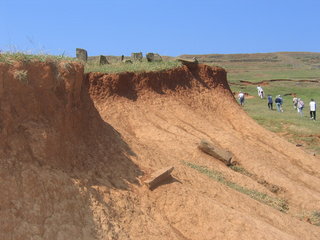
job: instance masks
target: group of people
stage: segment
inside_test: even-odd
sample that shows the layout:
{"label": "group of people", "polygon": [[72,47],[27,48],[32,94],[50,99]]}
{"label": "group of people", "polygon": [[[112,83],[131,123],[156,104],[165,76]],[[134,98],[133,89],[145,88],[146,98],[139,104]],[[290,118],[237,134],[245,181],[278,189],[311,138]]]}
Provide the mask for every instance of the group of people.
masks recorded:
{"label": "group of people", "polygon": [[[276,107],[278,112],[283,112],[283,107],[282,109],[283,101],[283,97],[282,99],[281,95],[277,95],[275,99],[275,101]],[[268,108],[271,110],[273,110],[273,100],[271,95],[268,95],[267,100],[268,104]]]}
{"label": "group of people", "polygon": [[293,105],[294,109],[296,109],[301,116],[303,116],[303,112],[304,104],[303,100],[301,98],[297,98],[295,95],[293,98]]}
{"label": "group of people", "polygon": [[[304,103],[302,99],[295,96],[294,95],[293,101],[293,105],[294,109],[296,109],[301,116],[303,116]],[[310,119],[315,120],[316,120],[316,101],[315,103],[314,99],[310,99],[312,100],[309,103],[310,115]]]}
{"label": "group of people", "polygon": [[[295,96],[294,95],[293,102],[293,106],[302,117],[303,115],[303,110],[305,105],[302,99]],[[312,98],[309,104],[310,112],[310,119],[315,120],[316,120],[316,102]],[[283,99],[281,95],[277,95],[274,102],[275,102],[276,106],[278,112],[283,112],[283,108],[282,107],[283,103]],[[245,98],[245,94],[241,91],[238,95],[238,98],[241,106],[244,105]],[[273,110],[273,99],[271,95],[268,95],[267,100],[269,110]],[[264,97],[264,92],[261,86],[257,86],[258,94],[258,95],[262,100]]]}

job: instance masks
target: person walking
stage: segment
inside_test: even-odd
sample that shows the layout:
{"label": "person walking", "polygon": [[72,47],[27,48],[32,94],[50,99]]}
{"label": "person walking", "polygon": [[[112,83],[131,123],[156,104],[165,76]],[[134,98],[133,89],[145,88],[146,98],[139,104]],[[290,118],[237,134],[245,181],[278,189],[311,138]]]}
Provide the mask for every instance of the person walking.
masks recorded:
{"label": "person walking", "polygon": [[294,109],[297,109],[298,99],[296,96],[294,96],[293,101],[293,105]]}
{"label": "person walking", "polygon": [[243,106],[244,105],[245,97],[244,93],[242,92],[241,91],[238,95],[238,98],[241,106]]}
{"label": "person walking", "polygon": [[275,100],[276,105],[278,113],[279,112],[283,112],[282,106],[283,102],[283,100],[281,96],[279,95],[278,95]]}
{"label": "person walking", "polygon": [[264,98],[264,92],[261,86],[258,85],[257,87],[258,93],[258,95],[261,99]]}
{"label": "person walking", "polygon": [[313,98],[312,100],[311,98],[310,104],[309,102],[310,112],[310,119],[316,120],[316,103]]}
{"label": "person walking", "polygon": [[263,99],[264,97],[264,89],[263,91],[262,87],[260,87],[260,98]]}
{"label": "person walking", "polygon": [[282,108],[283,104],[283,97],[282,99],[281,95],[279,95],[280,101],[280,111],[283,112],[284,112],[283,107]]}
{"label": "person walking", "polygon": [[281,110],[280,105],[281,100],[280,99],[280,95],[277,95],[275,99],[275,101],[276,107],[278,112],[280,112],[280,108]]}
{"label": "person walking", "polygon": [[268,108],[271,110],[273,110],[273,100],[271,95],[268,95],[268,99],[267,97],[268,101]]}
{"label": "person walking", "polygon": [[303,116],[304,101],[303,103],[302,99],[299,98],[297,101],[297,110],[301,117],[302,116]]}

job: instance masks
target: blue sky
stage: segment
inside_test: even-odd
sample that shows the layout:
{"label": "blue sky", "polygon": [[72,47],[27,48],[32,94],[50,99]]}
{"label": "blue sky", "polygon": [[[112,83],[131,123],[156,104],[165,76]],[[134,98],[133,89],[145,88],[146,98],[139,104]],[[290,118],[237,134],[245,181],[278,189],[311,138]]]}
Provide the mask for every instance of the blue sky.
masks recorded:
{"label": "blue sky", "polygon": [[35,53],[43,52],[56,55],[63,54],[74,56],[76,47],[87,49],[89,56],[98,55],[129,55],[133,52],[157,52],[162,55],[177,56],[183,54],[238,53],[250,53],[284,51],[305,51],[320,52],[320,0],[314,0],[276,0],[148,0],[59,0],[0,0],[0,50],[5,51],[27,51]]}

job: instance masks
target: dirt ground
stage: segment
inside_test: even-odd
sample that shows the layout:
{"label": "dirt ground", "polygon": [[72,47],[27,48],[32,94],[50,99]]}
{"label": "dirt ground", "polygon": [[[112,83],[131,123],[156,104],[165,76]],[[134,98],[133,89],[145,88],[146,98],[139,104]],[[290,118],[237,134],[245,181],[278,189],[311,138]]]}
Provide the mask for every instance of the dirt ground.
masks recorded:
{"label": "dirt ground", "polygon": [[[319,158],[308,154],[275,134],[264,129],[251,119],[237,104],[228,85],[225,71],[221,68],[198,65],[151,73],[133,73],[111,74],[93,73],[83,74],[83,67],[79,64],[68,65],[62,62],[58,64],[48,63],[18,63],[14,65],[0,64],[0,100],[1,120],[0,157],[0,239],[60,239],[243,239],[320,239],[320,228],[309,223],[307,218],[298,218],[302,213],[320,210],[320,175]],[[185,164],[186,162],[216,170],[235,183],[271,196],[286,199],[289,211],[284,213],[210,178]],[[202,139],[206,139],[233,153],[236,162],[256,177],[252,178],[234,171],[218,160],[200,151],[197,146]],[[152,172],[166,166],[174,166],[173,178],[151,191],[143,184],[142,179]],[[275,193],[259,182],[258,178],[283,190]],[[27,82],[17,78],[17,71],[27,71]]]}

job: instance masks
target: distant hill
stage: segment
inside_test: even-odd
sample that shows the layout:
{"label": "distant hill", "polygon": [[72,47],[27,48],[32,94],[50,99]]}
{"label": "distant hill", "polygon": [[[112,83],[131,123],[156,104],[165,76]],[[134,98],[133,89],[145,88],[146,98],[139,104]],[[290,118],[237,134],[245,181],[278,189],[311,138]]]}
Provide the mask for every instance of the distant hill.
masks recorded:
{"label": "distant hill", "polygon": [[296,68],[313,69],[320,69],[320,53],[312,52],[276,52],[274,53],[265,53],[243,54],[217,54],[195,55],[181,55],[178,57],[185,58],[191,58],[196,57],[200,62],[209,64],[231,66],[229,65],[239,66],[257,64],[259,65],[264,64],[270,66],[281,66],[285,65]]}

